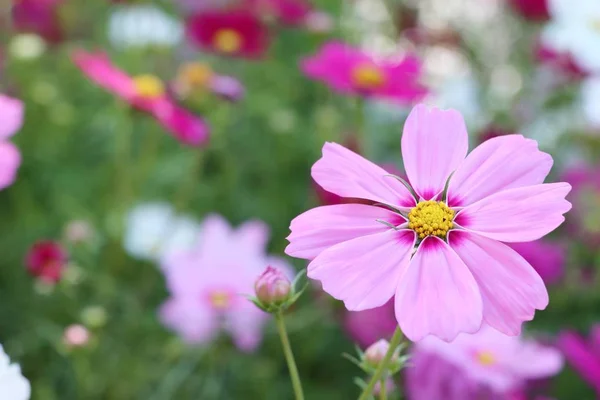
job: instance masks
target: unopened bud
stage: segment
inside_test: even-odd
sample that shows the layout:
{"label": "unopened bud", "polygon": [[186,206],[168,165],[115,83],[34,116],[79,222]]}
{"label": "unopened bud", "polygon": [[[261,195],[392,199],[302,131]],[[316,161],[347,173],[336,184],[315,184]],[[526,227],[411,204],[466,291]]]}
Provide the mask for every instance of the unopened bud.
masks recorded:
{"label": "unopened bud", "polygon": [[264,305],[277,304],[284,302],[289,298],[291,291],[291,284],[288,278],[279,270],[270,266],[269,266],[256,281],[255,286],[255,291],[257,299]]}
{"label": "unopened bud", "polygon": [[[388,351],[389,347],[389,343],[386,339],[381,339],[368,347],[364,354],[364,359],[368,365],[375,368],[381,363]],[[390,361],[394,362],[398,360],[399,355],[395,352]]]}

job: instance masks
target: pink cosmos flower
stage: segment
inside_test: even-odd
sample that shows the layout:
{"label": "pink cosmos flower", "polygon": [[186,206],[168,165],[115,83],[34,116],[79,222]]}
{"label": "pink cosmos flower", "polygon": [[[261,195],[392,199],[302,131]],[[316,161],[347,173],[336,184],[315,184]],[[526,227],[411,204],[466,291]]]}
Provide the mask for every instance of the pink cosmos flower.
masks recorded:
{"label": "pink cosmos flower", "polygon": [[460,334],[453,343],[447,343],[433,337],[429,337],[415,344],[412,352],[410,364],[406,371],[406,385],[408,398],[412,400],[430,400],[434,399],[455,400],[467,400],[488,399],[505,400],[513,398],[524,389],[527,381],[548,378],[557,374],[562,370],[563,362],[560,352],[552,348],[545,347],[532,340],[507,336],[485,326],[475,335]]}
{"label": "pink cosmos flower", "polygon": [[324,82],[332,89],[343,94],[370,97],[385,98],[398,101],[402,103],[410,103],[423,97],[426,93],[425,88],[418,82],[421,75],[421,63],[415,56],[409,55],[399,61],[386,60],[380,61],[362,51],[344,43],[333,41],[325,44],[316,55],[303,60],[301,66],[302,71],[310,78]]}
{"label": "pink cosmos flower", "polygon": [[50,283],[58,282],[61,278],[68,261],[68,255],[66,250],[59,242],[47,240],[37,242],[31,247],[26,256],[26,265],[30,274],[43,280]]}
{"label": "pink cosmos flower", "polygon": [[383,306],[367,310],[359,311],[347,311],[344,317],[344,327],[346,331],[350,336],[359,346],[364,347],[383,338],[390,338],[395,330],[397,323],[394,312],[394,303],[392,299]]}
{"label": "pink cosmos flower", "polygon": [[290,267],[281,259],[267,255],[265,250],[268,238],[268,229],[262,222],[256,221],[247,222],[234,230],[221,216],[213,215],[205,219],[201,229],[201,239],[193,251],[178,251],[166,256],[162,265],[171,297],[161,306],[160,317],[164,324],[178,333],[186,341],[193,344],[204,344],[211,341],[223,330],[230,334],[238,348],[245,351],[254,350],[260,342],[262,335],[262,328],[269,315],[260,310],[244,296],[253,294],[256,280],[267,265],[271,265],[283,271],[290,272]]}
{"label": "pink cosmos flower", "polygon": [[558,344],[564,355],[569,363],[580,375],[596,392],[600,397],[600,323],[592,327],[587,343],[579,334],[572,331],[566,331],[561,334],[558,340]]}
{"label": "pink cosmos flower", "polygon": [[562,279],[564,271],[564,265],[566,257],[565,249],[561,244],[544,240],[537,240],[537,241],[522,243],[511,243],[510,246],[520,254],[537,272],[546,284],[556,284]]}
{"label": "pink cosmos flower", "polygon": [[17,147],[12,143],[8,141],[21,127],[23,123],[24,113],[24,104],[19,100],[6,96],[0,94],[0,190],[12,185],[16,178],[17,171],[21,163],[21,156]]}
{"label": "pink cosmos flower", "polygon": [[548,0],[510,0],[513,7],[518,13],[528,20],[541,21],[549,19],[550,17],[548,6]]}
{"label": "pink cosmos flower", "polygon": [[131,105],[135,108],[151,115],[171,134],[178,140],[188,145],[199,146],[205,144],[209,136],[209,128],[203,120],[178,105],[169,97],[161,80],[152,75],[143,75],[131,77],[113,65],[109,58],[103,53],[90,53],[83,51],[78,51],[73,54],[73,60],[86,76],[95,83]]}
{"label": "pink cosmos flower", "polygon": [[479,330],[483,321],[505,334],[518,335],[523,321],[532,320],[536,309],[544,309],[548,303],[548,295],[542,279],[527,261],[503,242],[525,242],[539,239],[560,225],[571,205],[565,198],[571,187],[566,183],[542,184],[552,165],[552,157],[538,150],[536,142],[515,134],[492,139],[475,148],[467,157],[468,137],[463,118],[456,110],[444,111],[418,104],[410,114],[405,124],[402,140],[402,153],[410,188],[381,168],[338,144],[325,143],[323,157],[312,167],[312,176],[325,190],[341,196],[368,199],[381,205],[345,204],[319,207],[308,211],[292,220],[287,255],[310,260],[308,277],[321,281],[324,290],[335,298],[344,301],[347,310],[358,311],[382,306],[394,296],[396,318],[405,335],[414,341],[431,334],[450,342],[461,332],[473,333]]}
{"label": "pink cosmos flower", "polygon": [[193,16],[187,21],[187,35],[193,44],[203,49],[213,51],[223,55],[248,58],[261,58],[268,47],[268,30],[254,13],[241,9],[229,11],[209,11],[200,13]]}

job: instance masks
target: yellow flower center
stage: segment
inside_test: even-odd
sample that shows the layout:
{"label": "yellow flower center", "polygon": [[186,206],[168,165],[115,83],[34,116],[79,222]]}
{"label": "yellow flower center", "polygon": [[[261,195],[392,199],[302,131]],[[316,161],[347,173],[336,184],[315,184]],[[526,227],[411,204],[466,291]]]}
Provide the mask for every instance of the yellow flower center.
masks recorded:
{"label": "yellow flower center", "polygon": [[236,31],[232,29],[222,29],[217,31],[213,39],[213,44],[215,48],[224,53],[234,53],[240,50],[242,43],[242,36]]}
{"label": "yellow flower center", "polygon": [[230,294],[224,291],[215,291],[210,294],[210,302],[214,308],[220,310],[224,310],[228,308],[231,304],[231,298]]}
{"label": "yellow flower center", "polygon": [[160,97],[165,94],[165,87],[163,83],[160,79],[153,75],[146,74],[144,75],[140,75],[133,78],[135,88],[138,95],[143,98],[150,99],[155,99]]}
{"label": "yellow flower center", "polygon": [[477,353],[476,357],[478,362],[483,365],[486,366],[490,366],[496,363],[496,359],[493,353],[489,351],[481,351]]}
{"label": "yellow flower center", "polygon": [[386,79],[381,69],[377,65],[371,64],[360,64],[353,69],[351,74],[351,78],[355,86],[360,89],[376,89],[384,85]]}
{"label": "yellow flower center", "polygon": [[214,75],[214,73],[210,66],[203,63],[195,62],[193,63],[189,63],[182,66],[179,72],[179,80],[187,85],[191,87],[198,88],[206,87]]}
{"label": "yellow flower center", "polygon": [[409,220],[409,228],[414,230],[418,234],[420,239],[430,236],[437,236],[443,239],[449,230],[453,228],[454,211],[447,206],[443,201],[438,202],[431,200],[418,203],[408,214]]}

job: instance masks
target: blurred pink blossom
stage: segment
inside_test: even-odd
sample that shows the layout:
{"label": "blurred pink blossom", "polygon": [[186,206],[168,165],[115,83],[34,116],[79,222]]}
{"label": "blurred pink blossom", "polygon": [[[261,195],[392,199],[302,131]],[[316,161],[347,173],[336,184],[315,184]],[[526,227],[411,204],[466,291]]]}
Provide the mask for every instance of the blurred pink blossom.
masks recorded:
{"label": "blurred pink blossom", "polygon": [[483,399],[496,400],[519,399],[527,381],[548,378],[559,373],[563,366],[563,360],[559,351],[549,347],[545,347],[532,340],[519,337],[509,337],[485,325],[478,333],[472,335],[460,334],[453,343],[447,343],[433,337],[426,338],[416,344],[412,350],[411,361],[406,371],[406,386],[408,398],[412,400],[430,400],[434,399],[455,400],[472,400]]}
{"label": "blurred pink blossom", "polygon": [[72,324],[67,327],[64,332],[63,337],[63,341],[67,346],[71,348],[84,346],[88,343],[90,338],[90,334],[87,328],[80,324]]}
{"label": "blurred pink blossom", "polygon": [[30,274],[48,283],[54,283],[60,280],[67,264],[68,256],[66,249],[58,242],[50,240],[37,241],[29,250],[26,255],[25,263]]}
{"label": "blurred pink blossom", "polygon": [[431,334],[449,342],[462,332],[475,333],[484,321],[507,335],[519,335],[522,322],[533,319],[536,310],[544,309],[548,303],[548,294],[544,282],[527,261],[503,242],[525,242],[539,239],[559,227],[571,205],[565,198],[571,188],[566,182],[542,184],[553,165],[551,156],[539,150],[536,142],[519,135],[510,135],[494,138],[477,147],[467,156],[468,136],[463,118],[458,112],[419,105],[412,110],[405,123],[401,146],[405,171],[415,194],[385,170],[338,144],[326,143],[323,148],[323,157],[312,166],[312,177],[326,190],[340,196],[371,200],[375,205],[346,204],[318,207],[301,214],[291,222],[287,255],[309,260],[308,277],[320,281],[325,292],[343,302],[349,311],[362,311],[382,306],[394,296],[396,319],[406,337],[415,342]]}
{"label": "blurred pink blossom", "polygon": [[170,296],[160,309],[160,318],[165,325],[176,332],[186,341],[193,344],[206,344],[212,340],[223,330],[229,333],[237,347],[244,351],[253,351],[262,339],[262,328],[268,317],[243,295],[253,295],[255,281],[263,271],[266,265],[271,265],[291,276],[291,269],[285,261],[265,254],[268,237],[268,228],[261,221],[249,221],[234,230],[221,216],[213,215],[205,219],[201,227],[202,237],[193,251],[177,251],[165,256],[162,266]]}
{"label": "blurred pink blossom", "polygon": [[511,243],[510,246],[515,250],[528,262],[529,262],[542,278],[546,284],[556,284],[562,279],[564,272],[564,265],[566,257],[565,248],[560,244],[542,239],[536,241],[521,243]]}
{"label": "blurred pink blossom", "polygon": [[357,342],[361,347],[365,347],[381,338],[390,338],[397,326],[397,323],[394,312],[394,303],[392,299],[383,306],[363,311],[347,311],[344,317],[344,326],[347,332],[353,340]]}
{"label": "blurred pink blossom", "polygon": [[592,327],[587,341],[578,334],[572,331],[565,331],[559,337],[558,344],[568,362],[595,391],[600,398],[600,324],[597,324]]}
{"label": "blurred pink blossom", "polygon": [[546,20],[550,17],[548,7],[548,0],[509,0],[515,10],[526,19],[531,20],[541,21]]}
{"label": "blurred pink blossom", "polygon": [[143,75],[131,77],[113,65],[109,58],[103,53],[90,53],[83,51],[76,51],[73,55],[74,62],[90,80],[131,105],[135,108],[151,115],[171,134],[178,140],[188,145],[199,146],[205,144],[209,136],[209,127],[202,119],[176,104],[168,95],[162,81],[153,75]]}
{"label": "blurred pink blossom", "polygon": [[411,54],[399,61],[386,60],[382,61],[378,60],[361,50],[341,42],[332,41],[326,43],[316,55],[304,59],[301,64],[302,71],[310,78],[321,81],[335,91],[348,95],[357,95],[367,97],[384,98],[410,104],[422,98],[426,93],[426,88],[419,83],[422,69],[420,60]]}
{"label": "blurred pink blossom", "polygon": [[21,155],[17,147],[12,143],[8,141],[21,127],[23,123],[24,113],[24,104],[19,100],[0,94],[0,189],[3,189],[13,184],[16,178],[17,171],[21,163]]}
{"label": "blurred pink blossom", "polygon": [[268,47],[269,41],[268,29],[254,13],[243,9],[215,11],[201,12],[190,17],[187,22],[187,35],[192,44],[204,50],[213,51],[222,55],[254,59],[263,57]]}
{"label": "blurred pink blossom", "polygon": [[55,42],[62,40],[63,34],[58,16],[57,7],[65,0],[19,0],[13,2],[12,9],[12,21],[16,30],[20,32],[29,32],[38,34],[48,41]]}

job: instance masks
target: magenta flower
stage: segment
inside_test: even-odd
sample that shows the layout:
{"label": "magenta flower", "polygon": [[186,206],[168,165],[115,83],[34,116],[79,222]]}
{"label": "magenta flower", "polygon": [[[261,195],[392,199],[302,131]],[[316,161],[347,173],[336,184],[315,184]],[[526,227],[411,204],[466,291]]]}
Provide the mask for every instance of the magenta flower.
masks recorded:
{"label": "magenta flower", "polygon": [[266,255],[266,245],[268,238],[268,229],[262,222],[254,221],[246,223],[233,230],[222,217],[214,215],[205,219],[201,229],[201,239],[193,251],[178,251],[166,256],[162,265],[171,297],[162,306],[160,312],[161,319],[166,326],[175,331],[186,341],[192,344],[205,344],[211,341],[222,331],[228,332],[239,349],[246,351],[254,350],[262,339],[262,327],[269,317],[244,296],[254,294],[254,284],[266,265],[272,265],[283,271],[292,271],[283,260]]}
{"label": "magenta flower", "polygon": [[57,8],[64,0],[19,0],[13,2],[12,11],[12,21],[16,30],[20,32],[30,32],[38,34],[48,41],[53,42],[59,42],[63,36],[62,30],[58,16]]}
{"label": "magenta flower", "polygon": [[429,400],[433,399],[456,400],[466,400],[489,399],[504,400],[512,398],[523,391],[528,381],[549,378],[559,373],[563,365],[562,357],[559,351],[519,337],[510,337],[484,326],[479,332],[473,335],[461,334],[453,343],[447,343],[433,337],[429,337],[415,344],[412,352],[410,365],[406,371],[406,385],[408,397],[412,400]]}
{"label": "magenta flower", "polygon": [[171,134],[178,140],[188,145],[199,146],[205,144],[209,136],[209,128],[203,120],[178,105],[169,97],[161,80],[152,75],[142,75],[131,77],[113,65],[109,58],[103,53],[90,53],[82,51],[76,51],[73,56],[74,62],[88,78],[101,87],[128,103],[135,108],[151,115]]}
{"label": "magenta flower", "polygon": [[370,97],[385,98],[398,101],[402,103],[411,103],[421,98],[426,94],[426,90],[419,82],[421,74],[421,63],[415,56],[409,55],[400,61],[393,60],[380,61],[360,50],[340,42],[327,42],[316,55],[303,60],[301,68],[308,77],[325,83],[332,89],[343,94]]}
{"label": "magenta flower", "polygon": [[12,143],[8,141],[21,127],[23,123],[24,113],[24,104],[19,100],[5,96],[0,94],[0,189],[3,189],[11,185],[15,181],[17,172],[21,162],[21,156],[17,147]]}
{"label": "magenta flower", "polygon": [[459,113],[418,105],[407,118],[402,139],[402,154],[411,189],[379,167],[338,144],[325,143],[323,157],[312,167],[312,176],[324,189],[340,196],[367,199],[380,205],[345,204],[319,207],[308,211],[292,220],[287,255],[310,260],[308,277],[321,281],[324,290],[336,299],[343,300],[347,309],[357,311],[379,307],[395,296],[395,312],[398,323],[406,336],[414,341],[431,334],[450,342],[461,332],[473,333],[479,330],[483,321],[505,334],[518,335],[523,321],[532,320],[536,309],[544,309],[548,303],[548,294],[541,278],[527,261],[503,242],[524,242],[539,239],[560,225],[571,205],[565,198],[571,187],[566,183],[542,184],[552,165],[551,156],[538,150],[536,142],[515,134],[492,139],[475,148],[467,158],[468,138],[464,122]]}
{"label": "magenta flower", "polygon": [[559,337],[558,344],[569,363],[596,392],[600,397],[600,323],[591,328],[588,342],[586,342],[581,336],[574,332],[570,331],[563,332]]}
{"label": "magenta flower", "polygon": [[556,284],[562,279],[564,271],[564,265],[566,257],[565,248],[560,244],[544,240],[521,243],[511,243],[510,247],[517,251],[537,272],[546,284]]}
{"label": "magenta flower", "polygon": [[191,17],[187,22],[187,35],[193,44],[203,49],[212,51],[229,56],[249,58],[261,58],[268,47],[269,38],[267,29],[256,15],[249,11],[240,9],[220,11],[218,10],[202,12]]}
{"label": "magenta flower", "polygon": [[28,270],[30,274],[44,281],[51,283],[58,282],[61,278],[68,261],[68,255],[66,250],[59,242],[48,240],[44,240],[35,243],[28,251],[25,262]]}
{"label": "magenta flower", "polygon": [[549,19],[550,17],[548,6],[548,0],[510,0],[513,7],[516,11],[526,19],[531,20],[537,21],[541,21]]}

